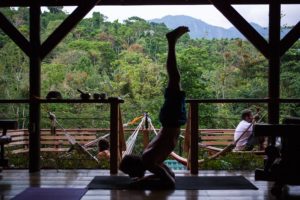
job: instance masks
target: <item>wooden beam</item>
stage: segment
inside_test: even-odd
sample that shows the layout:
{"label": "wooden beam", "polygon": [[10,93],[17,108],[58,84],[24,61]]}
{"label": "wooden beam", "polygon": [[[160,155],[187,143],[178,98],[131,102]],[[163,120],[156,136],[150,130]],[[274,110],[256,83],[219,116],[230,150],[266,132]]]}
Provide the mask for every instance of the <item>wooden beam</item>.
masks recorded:
{"label": "wooden beam", "polygon": [[[279,102],[280,92],[280,31],[281,25],[280,27],[281,8],[280,3],[275,0],[270,2],[269,9],[269,48],[270,54],[269,61],[268,84],[269,82],[268,89],[268,95],[270,100],[268,104],[268,123],[273,124],[279,124],[279,116],[280,106]],[[275,146],[276,139],[275,135],[268,138],[268,143]]]}
{"label": "wooden beam", "polygon": [[198,143],[199,139],[198,130],[199,123],[198,121],[199,117],[198,108],[198,103],[190,103],[191,109],[191,127],[190,148],[190,161],[191,163],[190,168],[191,174],[198,174]]}
{"label": "wooden beam", "polygon": [[47,39],[42,45],[41,59],[45,58],[45,57],[50,51],[54,49],[56,45],[58,45],[61,40],[80,22],[83,18],[100,0],[91,0],[83,4],[79,5],[62,23],[61,25],[56,28],[56,29]]}
{"label": "wooden beam", "polygon": [[14,25],[12,25],[10,21],[0,12],[0,27],[3,31],[5,33],[14,41],[16,45],[18,45],[21,50],[28,56],[30,55],[30,45],[27,39],[16,29]]}
{"label": "wooden beam", "polygon": [[288,34],[281,40],[280,45],[280,56],[283,56],[288,49],[300,38],[300,21],[292,28],[294,29],[290,30]]}
{"label": "wooden beam", "polygon": [[119,157],[119,121],[118,123],[119,117],[119,103],[117,98],[115,98],[110,105],[110,149],[110,174],[116,174],[118,173]]}
{"label": "wooden beam", "polygon": [[210,0],[219,11],[237,28],[254,46],[267,58],[269,57],[268,44],[266,40],[245,20],[228,2],[217,0]]}
{"label": "wooden beam", "polygon": [[268,80],[269,86],[269,95],[268,95],[270,100],[268,106],[268,118],[270,124],[279,124],[279,108],[280,86],[280,27],[281,29],[280,23],[280,19],[281,11],[280,4],[276,0],[270,2],[269,9],[269,43],[270,47],[269,68]]}
{"label": "wooden beam", "polygon": [[118,115],[119,119],[119,144],[120,146],[119,147],[120,155],[122,155],[122,151],[126,151],[126,147],[127,149],[126,145],[125,134],[123,125],[123,121],[122,116],[121,108],[119,105],[119,113],[118,111],[119,117]]}
{"label": "wooden beam", "polygon": [[[208,0],[171,0],[173,1],[165,0],[102,0],[97,4],[100,5],[116,6],[121,5],[209,5],[212,3]],[[88,2],[85,0],[42,0],[41,3],[42,6],[75,6]],[[226,0],[226,3],[237,5],[250,5],[248,4],[255,5],[264,5],[269,4],[270,0]],[[0,3],[0,7],[28,7],[29,5],[29,1],[21,0],[1,0]],[[281,0],[280,3],[283,4],[300,4],[300,0]],[[224,0],[218,0],[222,2]]]}
{"label": "wooden beam", "polygon": [[29,114],[29,172],[36,172],[40,171],[40,102],[35,102],[36,97],[40,97],[41,83],[41,68],[40,49],[41,45],[40,40],[40,23],[41,19],[40,12],[41,12],[40,7],[39,0],[32,0],[31,3],[32,4],[29,9],[30,19],[30,44],[31,48],[30,59],[30,64],[29,81],[30,85],[29,91],[30,95]]}

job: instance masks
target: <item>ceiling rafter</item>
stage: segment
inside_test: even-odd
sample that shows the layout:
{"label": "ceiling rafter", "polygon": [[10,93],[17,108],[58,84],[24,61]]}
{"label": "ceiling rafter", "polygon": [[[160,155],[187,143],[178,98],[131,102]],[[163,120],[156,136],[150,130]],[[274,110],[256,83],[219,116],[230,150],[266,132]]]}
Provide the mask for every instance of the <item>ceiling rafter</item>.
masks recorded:
{"label": "ceiling rafter", "polygon": [[[114,6],[121,5],[211,5],[210,1],[208,0],[171,0],[173,1],[167,0],[102,0],[97,4],[100,5]],[[87,0],[41,0],[41,6],[76,6],[87,2]],[[30,5],[30,1],[26,0],[1,0],[0,3],[0,7],[9,7],[13,6],[20,7],[29,7]],[[258,5],[269,4],[270,0],[226,0],[226,3],[236,5],[243,5],[253,4]],[[282,4],[300,4],[300,0],[280,0],[281,5]],[[224,2],[224,0],[220,0],[218,1]]]}

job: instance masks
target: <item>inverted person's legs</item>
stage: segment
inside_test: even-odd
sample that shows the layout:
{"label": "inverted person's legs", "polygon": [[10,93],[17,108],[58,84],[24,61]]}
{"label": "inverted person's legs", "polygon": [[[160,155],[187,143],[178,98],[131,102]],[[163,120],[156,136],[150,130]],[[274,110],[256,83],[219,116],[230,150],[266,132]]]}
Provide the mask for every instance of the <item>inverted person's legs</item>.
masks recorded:
{"label": "inverted person's legs", "polygon": [[166,66],[169,79],[168,85],[167,88],[169,88],[171,90],[181,90],[180,79],[180,74],[177,67],[176,55],[175,48],[177,40],[185,33],[189,31],[189,29],[188,28],[184,26],[181,26],[168,33],[166,35],[168,42],[168,53]]}

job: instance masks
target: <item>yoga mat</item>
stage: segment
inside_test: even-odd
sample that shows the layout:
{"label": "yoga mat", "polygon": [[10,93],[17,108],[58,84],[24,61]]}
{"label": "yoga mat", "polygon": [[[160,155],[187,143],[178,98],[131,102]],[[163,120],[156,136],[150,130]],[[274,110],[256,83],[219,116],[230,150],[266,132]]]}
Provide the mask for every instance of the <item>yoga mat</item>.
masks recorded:
{"label": "yoga mat", "polygon": [[33,188],[28,188],[13,198],[11,199],[14,200],[80,200],[83,195],[87,192],[87,189],[85,189],[79,188],[81,189],[73,188],[37,188],[31,187]]}
{"label": "yoga mat", "polygon": [[[259,189],[252,184],[252,183],[242,176],[202,176],[200,177],[189,176],[185,177],[176,177],[175,190],[256,190]],[[142,183],[138,184],[132,184],[133,181],[127,176],[96,176],[87,186],[88,189],[100,189],[119,190],[123,189],[132,190],[152,190],[167,189],[161,183],[160,181],[156,180],[146,181]]]}

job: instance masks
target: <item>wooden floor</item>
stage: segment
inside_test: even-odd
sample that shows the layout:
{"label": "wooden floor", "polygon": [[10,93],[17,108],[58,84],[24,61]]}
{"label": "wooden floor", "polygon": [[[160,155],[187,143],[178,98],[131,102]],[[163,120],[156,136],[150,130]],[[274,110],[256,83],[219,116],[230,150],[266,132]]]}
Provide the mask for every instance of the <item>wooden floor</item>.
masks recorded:
{"label": "wooden floor", "polygon": [[[185,199],[194,200],[198,199],[205,200],[209,199],[232,200],[246,200],[275,199],[270,193],[271,182],[254,181],[254,173],[247,171],[199,171],[199,176],[216,176],[243,175],[260,189],[258,190],[196,190],[156,191],[137,191],[115,190],[90,190],[83,196],[82,200],[116,200],[120,199],[125,200],[139,200],[143,199],[164,200],[170,200]],[[103,175],[109,175],[109,171],[105,170],[43,170],[39,173],[29,174],[27,170],[3,170],[0,174],[0,199],[3,200],[10,199],[28,187],[54,187],[77,188],[85,188],[90,181],[96,176]],[[190,176],[187,171],[175,171],[177,176]]]}

